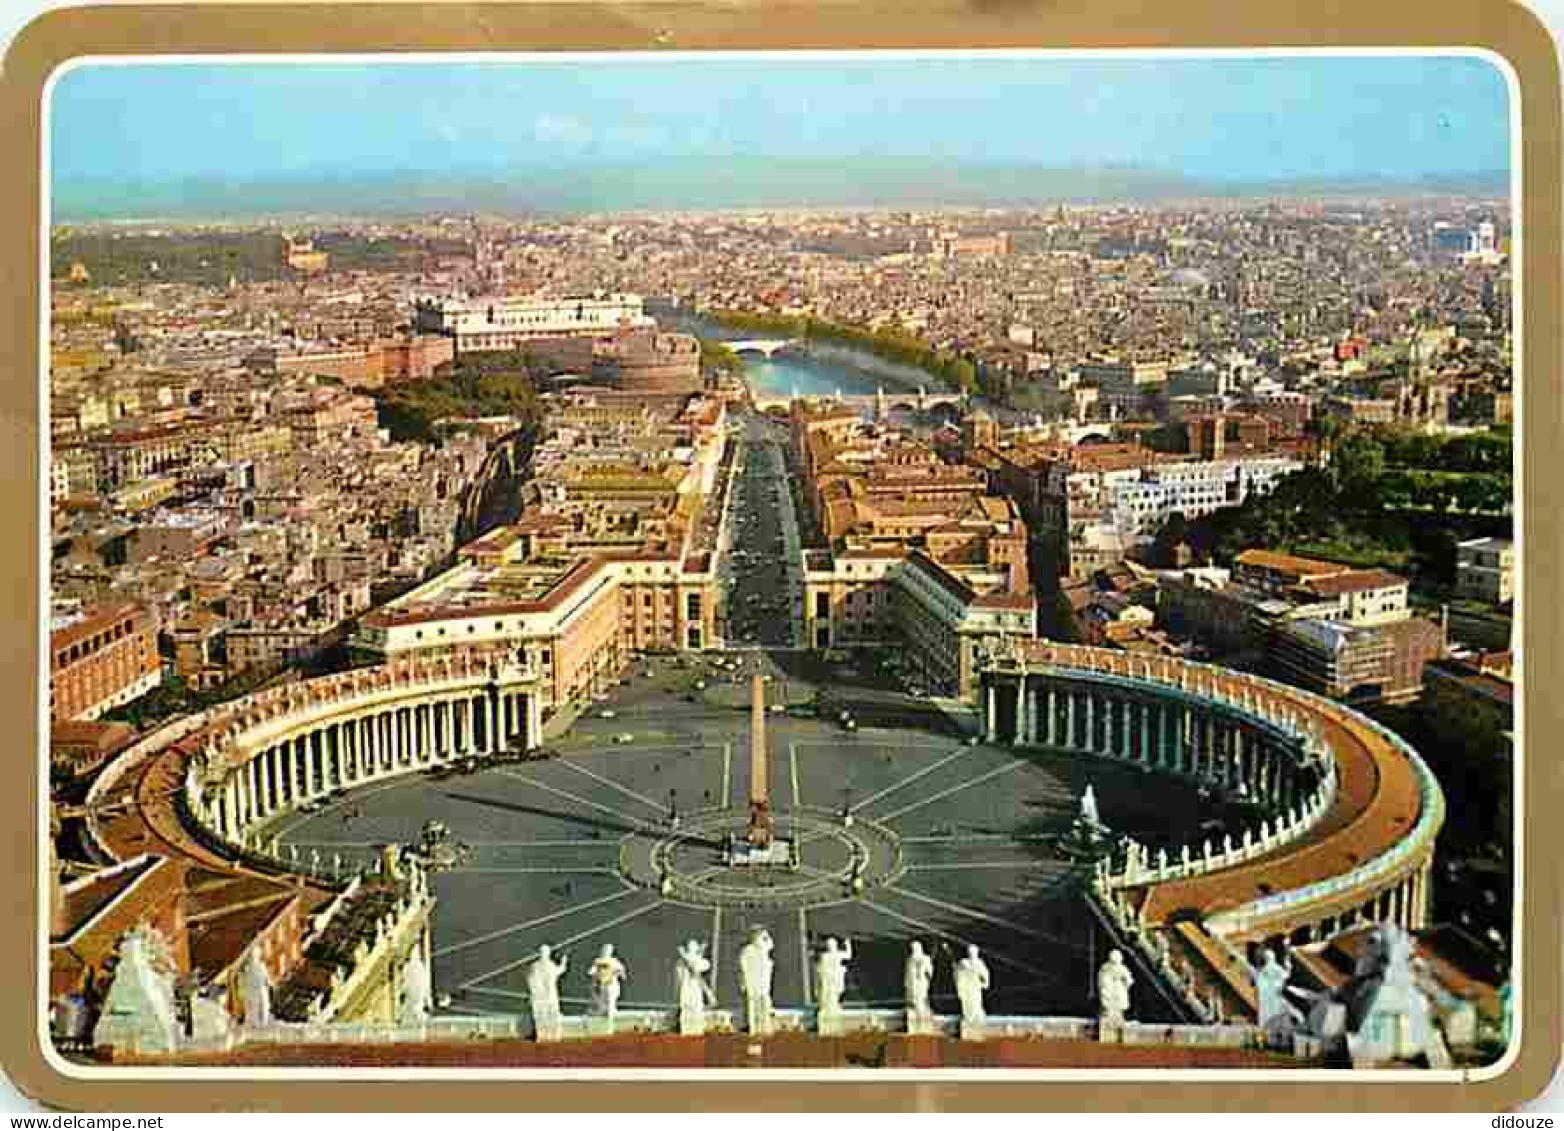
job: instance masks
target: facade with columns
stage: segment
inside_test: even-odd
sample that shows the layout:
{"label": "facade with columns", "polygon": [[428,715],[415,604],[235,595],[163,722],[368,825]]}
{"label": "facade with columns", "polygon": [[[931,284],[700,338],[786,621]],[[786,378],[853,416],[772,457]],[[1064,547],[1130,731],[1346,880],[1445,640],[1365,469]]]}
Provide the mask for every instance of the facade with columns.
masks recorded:
{"label": "facade with columns", "polygon": [[969,570],[962,576],[920,552],[888,551],[834,554],[815,551],[806,556],[804,625],[808,647],[817,650],[871,646],[894,646],[933,694],[976,701],[979,658],[1008,638],[1029,639],[1036,635],[1036,610],[1031,590],[1010,592],[1003,575]]}
{"label": "facade with columns", "polygon": [[238,709],[190,740],[198,750],[186,777],[185,802],[193,818],[224,841],[245,846],[259,828],[278,816],[326,794],[454,760],[535,748],[542,742],[540,679],[536,670],[502,654],[470,653],[436,660],[407,660],[291,685],[242,700]]}
{"label": "facade with columns", "polygon": [[471,648],[500,647],[519,649],[539,675],[542,704],[550,712],[569,702],[585,703],[616,679],[635,651],[701,650],[719,645],[715,575],[709,555],[691,557],[604,553],[579,559],[564,570],[544,590],[523,601],[504,592],[506,566],[467,562],[453,568],[364,618],[354,643],[386,658],[456,654]]}
{"label": "facade with columns", "polygon": [[1205,935],[1226,945],[1301,945],[1361,923],[1388,920],[1414,931],[1427,925],[1435,839],[1443,822],[1444,802],[1438,784],[1417,753],[1390,731],[1338,703],[1271,681],[1203,664],[1037,641],[991,658],[981,676],[985,736],[989,741],[1047,748],[1138,764],[1150,773],[1174,775],[1259,807],[1255,827],[1155,854],[1135,849],[1099,864],[1096,889],[1135,929],[1152,932],[1195,921]]}

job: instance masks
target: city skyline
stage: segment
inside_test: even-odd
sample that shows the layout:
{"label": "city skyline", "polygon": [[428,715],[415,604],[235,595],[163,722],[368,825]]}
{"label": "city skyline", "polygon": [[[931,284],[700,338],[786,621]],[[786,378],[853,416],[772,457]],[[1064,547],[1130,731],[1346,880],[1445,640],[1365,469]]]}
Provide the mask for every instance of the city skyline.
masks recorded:
{"label": "city skyline", "polygon": [[808,206],[1016,205],[1057,200],[1149,199],[1298,192],[1505,191],[1510,165],[1509,98],[1503,74],[1486,59],[1461,56],[1061,57],[967,54],[790,59],[747,57],[566,58],[520,62],[85,65],[61,75],[51,97],[51,153],[56,221],[309,212],[352,207],[384,212],[474,208],[558,212]]}

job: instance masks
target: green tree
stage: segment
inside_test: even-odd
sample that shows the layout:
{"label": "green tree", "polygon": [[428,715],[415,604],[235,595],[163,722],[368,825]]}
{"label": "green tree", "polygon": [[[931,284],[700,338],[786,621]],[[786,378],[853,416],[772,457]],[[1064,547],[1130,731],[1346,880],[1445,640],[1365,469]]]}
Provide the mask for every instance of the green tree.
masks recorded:
{"label": "green tree", "polygon": [[1332,446],[1329,466],[1335,494],[1373,509],[1377,481],[1385,469],[1385,452],[1381,441],[1369,430],[1358,429],[1347,432]]}

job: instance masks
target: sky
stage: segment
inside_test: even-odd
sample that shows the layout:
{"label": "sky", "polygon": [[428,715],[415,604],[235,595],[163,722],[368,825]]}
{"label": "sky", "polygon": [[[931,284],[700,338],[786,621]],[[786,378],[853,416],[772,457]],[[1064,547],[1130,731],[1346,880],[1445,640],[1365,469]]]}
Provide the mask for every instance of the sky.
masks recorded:
{"label": "sky", "polygon": [[126,197],[199,181],[235,186],[288,180],[341,185],[356,179],[424,174],[515,181],[547,171],[633,168],[676,162],[701,165],[719,177],[723,161],[815,158],[842,164],[893,158],[942,170],[995,164],[1071,170],[1133,169],[1204,182],[1371,179],[1404,181],[1507,171],[1509,163],[1508,93],[1502,74],[1485,59],[1453,57],[1026,58],[967,56],[820,58],[653,57],[491,62],[87,65],[61,75],[52,94],[51,143],[56,195],[62,201]]}

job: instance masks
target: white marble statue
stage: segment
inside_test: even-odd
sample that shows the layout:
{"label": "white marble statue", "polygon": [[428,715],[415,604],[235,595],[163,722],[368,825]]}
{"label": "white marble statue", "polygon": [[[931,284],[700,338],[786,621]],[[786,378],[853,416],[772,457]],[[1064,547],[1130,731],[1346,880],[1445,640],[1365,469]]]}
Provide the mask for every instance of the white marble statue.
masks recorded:
{"label": "white marble statue", "polygon": [[1274,950],[1265,948],[1260,965],[1249,967],[1255,983],[1258,1002],[1257,1022],[1267,1034],[1279,1036],[1297,1020],[1297,1011],[1287,1002],[1285,988],[1292,971],[1292,961],[1280,962]]}
{"label": "white marble statue", "polygon": [[915,940],[911,943],[904,971],[904,989],[908,1013],[925,1017],[932,1013],[929,998],[929,991],[934,971],[933,959],[924,950],[920,942]]}
{"label": "white marble statue", "polygon": [[398,1020],[403,1025],[418,1025],[426,1021],[431,1011],[432,991],[430,973],[424,960],[421,946],[415,946],[403,969],[403,996]]}
{"label": "white marble statue", "polygon": [[233,1033],[232,1018],[227,1006],[226,995],[221,993],[198,993],[190,999],[192,1036],[196,1041],[224,1043]]}
{"label": "white marble statue", "polygon": [[240,975],[240,989],[245,1025],[251,1027],[264,1026],[272,1023],[271,996],[272,987],[270,975],[260,955],[259,948],[251,946]]}
{"label": "white marble statue", "polygon": [[621,994],[623,982],[627,975],[627,968],[616,955],[612,944],[604,944],[588,971],[592,989],[593,1008],[595,1015],[613,1020],[617,1014],[617,1007]]}
{"label": "white marble statue", "polygon": [[698,940],[689,940],[678,952],[675,965],[675,977],[681,1034],[696,1035],[705,1033],[706,1007],[715,1004],[715,995],[705,976],[711,968],[711,963],[704,953],[705,945]]}
{"label": "white marble statue", "polygon": [[1126,1020],[1130,1007],[1130,990],[1134,982],[1133,975],[1125,963],[1121,951],[1113,948],[1098,973],[1098,993],[1100,1020],[1105,1024],[1121,1024]]}
{"label": "white marble statue", "polygon": [[153,1052],[174,1052],[179,1048],[181,1031],[174,1000],[174,966],[166,943],[154,929],[138,927],[127,932],[121,939],[112,981],[92,1034],[93,1044],[134,1051]]}
{"label": "white marble statue", "polygon": [[847,941],[839,945],[837,940],[833,937],[826,940],[825,947],[816,958],[816,993],[818,1010],[822,1014],[835,1014],[840,1012],[842,998],[846,987],[847,965],[853,958],[851,942]]}
{"label": "white marble statue", "polygon": [[750,938],[740,950],[738,957],[741,984],[746,1004],[747,1031],[754,1035],[768,1035],[772,1025],[772,985],[775,965],[772,956],[774,943],[768,931],[761,926],[751,929]]}
{"label": "white marble statue", "polygon": [[555,959],[549,946],[545,944],[539,947],[538,955],[528,968],[526,978],[532,1013],[538,1038],[542,1040],[553,1040],[559,1038],[562,1023],[558,985],[568,966],[568,955]]}
{"label": "white marble statue", "polygon": [[954,965],[954,978],[963,1023],[975,1023],[983,1021],[986,1016],[983,995],[992,982],[989,969],[981,957],[977,946],[969,943],[965,956]]}
{"label": "white marble statue", "polygon": [[1443,1067],[1450,1056],[1435,1023],[1432,1004],[1415,976],[1411,936],[1397,924],[1387,922],[1377,927],[1371,952],[1376,963],[1353,988],[1349,1016],[1358,1017],[1358,1025],[1347,1033],[1347,1046],[1355,1066],[1426,1056],[1432,1066]]}

